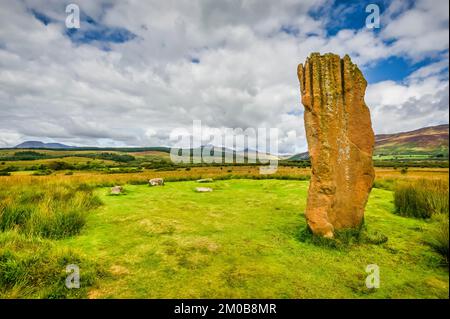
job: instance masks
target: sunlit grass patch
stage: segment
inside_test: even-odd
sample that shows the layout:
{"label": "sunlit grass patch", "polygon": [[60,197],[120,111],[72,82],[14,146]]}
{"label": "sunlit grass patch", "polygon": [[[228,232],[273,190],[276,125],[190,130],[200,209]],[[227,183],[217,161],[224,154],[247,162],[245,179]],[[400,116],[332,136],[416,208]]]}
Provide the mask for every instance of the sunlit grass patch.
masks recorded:
{"label": "sunlit grass patch", "polygon": [[[107,274],[99,264],[76,250],[55,245],[52,241],[28,236],[12,231],[0,232],[0,298],[86,298],[88,290],[99,280]],[[66,285],[66,279],[68,275],[65,268],[69,265],[77,265],[80,270],[80,289],[69,289]]]}
{"label": "sunlit grass patch", "polygon": [[434,250],[441,254],[444,259],[444,261],[448,266],[449,258],[449,218],[448,214],[440,214],[433,217],[435,221],[433,224],[434,227],[429,231],[426,241]]}
{"label": "sunlit grass patch", "polygon": [[84,184],[52,183],[48,184],[29,185],[28,187],[14,187],[0,190],[0,229],[2,231],[15,229],[22,233],[56,239],[74,235],[78,233],[84,225],[87,213],[101,204],[100,199],[93,193],[93,188]]}
{"label": "sunlit grass patch", "polygon": [[[342,235],[339,249],[319,245],[299,239],[299,232],[306,227],[304,215],[308,185],[308,181],[256,180],[216,180],[208,185],[214,192],[198,194],[193,190],[199,185],[195,181],[169,182],[163,187],[149,187],[145,185],[129,185],[127,196],[107,196],[104,188],[98,191],[105,204],[89,216],[83,232],[78,236],[63,240],[60,244],[74,246],[98,258],[107,269],[113,269],[116,274],[102,281],[96,289],[94,296],[98,298],[297,298],[444,298],[448,295],[448,272],[439,265],[440,256],[429,246],[423,244],[424,236],[431,227],[426,221],[395,216],[392,191],[373,189],[367,208],[365,222],[367,230],[358,237]],[[366,268],[368,264],[376,264],[381,268],[382,280],[380,289],[370,290],[365,286]]]}
{"label": "sunlit grass patch", "polygon": [[[299,240],[299,231],[306,228],[305,211],[308,186],[308,170],[280,168],[274,179],[259,179],[257,168],[235,167],[228,173],[228,167],[206,167],[180,171],[131,173],[110,175],[78,172],[72,176],[61,175],[41,176],[12,176],[0,178],[0,210],[10,209],[9,216],[2,221],[5,236],[0,246],[9,264],[17,264],[18,268],[8,268],[8,274],[2,296],[9,297],[170,298],[448,298],[448,270],[442,266],[441,249],[430,241],[431,232],[438,224],[434,217],[430,220],[407,218],[395,214],[394,197],[389,187],[373,188],[365,212],[365,222],[368,232],[355,236],[342,233],[339,249]],[[88,270],[89,287],[83,292],[64,294],[63,286],[51,287],[53,279],[66,276],[60,260],[86,263]],[[368,290],[365,286],[367,264],[378,264],[382,278],[380,289]],[[212,178],[211,193],[196,193],[194,189],[200,185],[195,179]],[[44,260],[51,265],[44,271],[31,270],[23,275],[24,264],[39,267]],[[165,187],[148,187],[148,178],[163,177],[166,182]],[[122,185],[127,196],[109,196],[111,186]],[[25,285],[11,284],[30,277],[38,278],[36,287],[27,279]],[[108,276],[90,264],[93,259],[108,271]],[[21,250],[21,246],[33,248],[37,259],[32,262],[31,248]],[[60,210],[65,218],[55,218]],[[83,216],[72,215],[72,209]],[[16,236],[31,241],[16,240]],[[412,179],[410,171],[405,179]],[[13,273],[23,274],[14,278]]]}
{"label": "sunlit grass patch", "polygon": [[424,179],[418,179],[420,180],[399,182],[395,187],[394,196],[394,201],[396,209],[396,213],[400,215],[405,216],[424,218],[429,218],[435,214],[444,214],[449,212],[449,185],[448,180]]}

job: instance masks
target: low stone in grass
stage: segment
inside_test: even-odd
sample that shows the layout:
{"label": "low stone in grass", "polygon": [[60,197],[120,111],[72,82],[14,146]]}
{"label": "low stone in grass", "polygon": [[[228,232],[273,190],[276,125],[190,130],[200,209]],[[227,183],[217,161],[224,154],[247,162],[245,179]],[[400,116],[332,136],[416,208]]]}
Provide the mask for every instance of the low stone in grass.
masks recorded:
{"label": "low stone in grass", "polygon": [[200,179],[196,181],[199,183],[209,183],[213,182],[213,179],[211,178],[203,178],[205,179]]}
{"label": "low stone in grass", "polygon": [[164,180],[161,178],[154,178],[149,180],[149,186],[163,186],[164,184]]}
{"label": "low stone in grass", "polygon": [[121,186],[115,186],[111,188],[110,194],[113,195],[118,195],[122,193],[123,191],[123,187]]}
{"label": "low stone in grass", "polygon": [[196,192],[212,192],[213,190],[212,188],[206,187],[197,187],[196,190]]}

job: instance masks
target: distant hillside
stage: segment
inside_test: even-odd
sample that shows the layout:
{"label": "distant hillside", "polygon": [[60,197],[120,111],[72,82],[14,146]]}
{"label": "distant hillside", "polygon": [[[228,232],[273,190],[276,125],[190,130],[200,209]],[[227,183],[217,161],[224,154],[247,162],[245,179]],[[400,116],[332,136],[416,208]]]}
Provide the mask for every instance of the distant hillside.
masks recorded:
{"label": "distant hillside", "polygon": [[[374,155],[407,155],[420,154],[434,156],[441,154],[443,154],[439,156],[448,157],[449,151],[449,125],[447,124],[423,128],[412,131],[390,134],[380,134],[375,136],[376,143]],[[300,160],[309,158],[308,152],[297,154],[289,158],[289,160]]]}
{"label": "distant hillside", "polygon": [[203,149],[207,147],[210,149],[210,156],[215,159],[215,162],[220,162],[226,159],[234,158],[234,161],[240,163],[244,163],[246,160],[255,162],[259,161],[278,160],[281,158],[279,156],[257,151],[258,150],[248,149],[248,148],[241,151],[237,151],[229,148],[223,147],[215,147],[212,145],[205,145],[198,148],[185,149],[183,150],[184,154],[189,154],[193,155],[193,158],[198,158],[201,153],[203,157],[208,152]]}
{"label": "distant hillside", "polygon": [[296,154],[288,158],[288,160],[296,161],[301,160],[308,160],[309,158],[309,154],[308,152],[304,152],[302,153]]}
{"label": "distant hillside", "polygon": [[375,154],[393,155],[396,154],[427,154],[432,155],[443,154],[448,156],[449,150],[449,125],[447,124],[423,128],[412,131],[393,134],[384,134],[376,135],[376,143]]}
{"label": "distant hillside", "polygon": [[74,148],[76,147],[66,145],[59,143],[44,143],[40,141],[26,141],[22,143],[15,146],[14,148],[27,149],[43,148],[46,149],[63,149]]}
{"label": "distant hillside", "polygon": [[[381,156],[388,155],[412,155],[445,157],[448,158],[449,150],[449,124],[423,128],[412,131],[392,134],[380,134],[375,136],[376,142],[375,151],[375,155]],[[38,141],[27,141],[16,146],[14,148],[25,149],[64,149],[109,151],[128,152],[138,152],[157,151],[167,153],[171,152],[169,147],[125,147],[111,148],[89,147],[78,147],[70,146],[59,143],[45,143]],[[275,155],[246,150],[242,151],[236,151],[231,149],[216,147],[215,157],[221,158],[227,156],[233,156],[237,159],[254,159],[256,155],[260,160],[277,159],[281,160],[286,159],[286,156]],[[309,159],[308,151],[287,157],[288,160],[305,160]],[[201,153],[204,146],[200,149],[191,149],[190,152]]]}

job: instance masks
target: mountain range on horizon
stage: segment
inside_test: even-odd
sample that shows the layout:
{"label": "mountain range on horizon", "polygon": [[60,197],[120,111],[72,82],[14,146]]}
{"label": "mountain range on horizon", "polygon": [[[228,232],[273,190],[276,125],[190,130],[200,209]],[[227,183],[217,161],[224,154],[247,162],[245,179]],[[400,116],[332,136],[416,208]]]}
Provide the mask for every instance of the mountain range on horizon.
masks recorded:
{"label": "mountain range on horizon", "polygon": [[[413,154],[442,154],[447,157],[449,152],[449,124],[443,124],[441,125],[426,127],[410,131],[388,134],[379,134],[375,135],[376,146],[375,147],[375,155]],[[104,149],[101,147],[80,147],[67,145],[60,143],[46,143],[39,141],[26,141],[15,146],[16,149],[79,149],[83,148],[98,149]],[[308,159],[308,152],[304,152],[297,154],[286,155],[280,156],[284,159],[297,160]],[[118,149],[125,149],[128,147],[118,147]],[[109,147],[106,149],[115,149]]]}
{"label": "mountain range on horizon", "polygon": [[69,149],[76,148],[78,147],[72,146],[71,146],[59,143],[46,143],[39,141],[25,141],[15,146],[14,148],[25,149],[40,149],[38,148],[47,149]]}

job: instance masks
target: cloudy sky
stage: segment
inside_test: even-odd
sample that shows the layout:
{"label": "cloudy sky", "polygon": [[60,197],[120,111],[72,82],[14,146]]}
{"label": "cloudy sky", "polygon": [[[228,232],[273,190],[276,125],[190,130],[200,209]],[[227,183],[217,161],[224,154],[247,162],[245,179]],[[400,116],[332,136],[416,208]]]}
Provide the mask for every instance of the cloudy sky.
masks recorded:
{"label": "cloudy sky", "polygon": [[[398,132],[448,122],[449,104],[449,15],[448,0],[386,1],[274,0],[170,0],[166,1],[108,0],[77,0],[81,15],[80,29],[68,29],[65,24],[67,2],[60,0],[0,0],[0,147],[13,146],[25,140],[55,141],[73,145],[108,146],[145,146],[170,145],[169,136],[173,129],[183,127],[190,129],[193,120],[201,120],[206,127],[279,128],[279,152],[305,151],[306,144],[296,67],[312,52],[347,54],[360,66],[369,83],[366,95],[376,133]],[[371,3],[378,4],[381,14],[380,29],[366,28],[366,6]]]}

